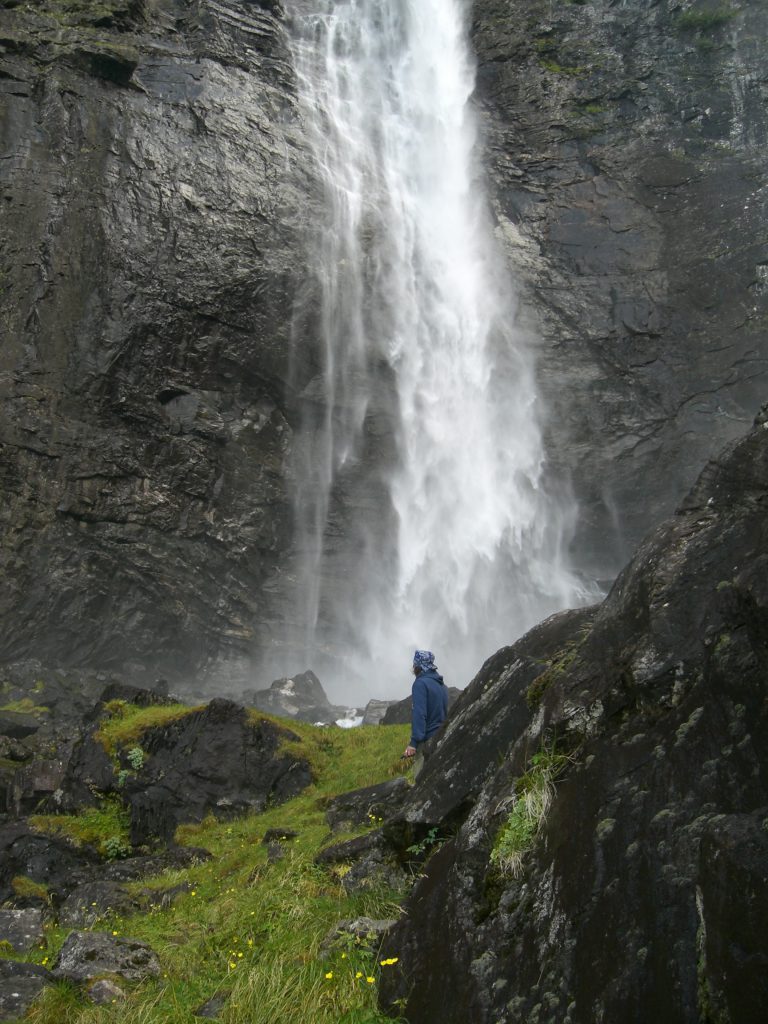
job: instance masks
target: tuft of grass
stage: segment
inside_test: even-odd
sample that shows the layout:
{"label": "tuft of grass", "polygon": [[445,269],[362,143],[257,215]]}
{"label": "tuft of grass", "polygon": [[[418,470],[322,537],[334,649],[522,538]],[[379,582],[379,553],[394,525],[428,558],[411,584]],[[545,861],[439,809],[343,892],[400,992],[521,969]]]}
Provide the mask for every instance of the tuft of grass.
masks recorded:
{"label": "tuft of grass", "polygon": [[[381,973],[392,968],[391,951],[370,941],[355,942],[349,935],[323,952],[323,941],[340,920],[366,915],[375,918],[397,917],[402,892],[386,888],[375,888],[347,895],[336,872],[313,863],[321,848],[344,837],[330,834],[324,812],[329,797],[356,788],[374,784],[403,771],[399,757],[408,739],[409,726],[375,726],[344,730],[274,719],[300,737],[302,755],[311,757],[317,780],[297,798],[263,812],[224,822],[211,817],[199,824],[179,827],[176,840],[203,846],[213,854],[212,860],[186,870],[175,870],[130,885],[135,892],[187,887],[170,907],[124,918],[115,916],[103,923],[104,929],[147,942],[161,958],[161,977],[128,988],[127,997],[118,1007],[95,1007],[68,986],[52,985],[29,1012],[26,1024],[103,1024],[119,1018],[120,1024],[189,1024],[196,1010],[216,993],[229,993],[218,1019],[224,1024],[267,1024],[300,1020],[316,1024],[392,1024],[377,1008],[376,986]],[[291,829],[298,837],[282,844],[284,857],[270,863],[262,840],[269,829]],[[45,934],[51,961],[67,934],[66,930],[53,928]],[[29,957],[41,962],[37,951]]]}
{"label": "tuft of grass", "polygon": [[89,845],[95,847],[100,854],[108,859],[128,855],[132,849],[129,840],[129,812],[115,799],[106,799],[99,807],[86,809],[75,815],[36,815],[29,818],[30,825],[37,831],[69,840],[75,846]]}
{"label": "tuft of grass", "polygon": [[688,31],[711,31],[722,26],[731,20],[737,13],[736,9],[729,6],[724,5],[714,9],[702,11],[694,10],[688,10],[679,15],[676,21],[676,27],[681,30]]}
{"label": "tuft of grass", "polygon": [[30,714],[36,717],[42,717],[50,712],[49,707],[42,705],[37,705],[34,701],[29,698],[24,698],[13,701],[0,705],[0,711],[7,712]]}
{"label": "tuft of grass", "polygon": [[42,901],[46,903],[50,903],[50,895],[48,887],[43,883],[36,882],[27,876],[16,876],[11,881],[11,887],[14,893],[17,897],[34,899]]}
{"label": "tuft of grass", "polygon": [[104,708],[104,718],[94,736],[102,745],[108,754],[115,755],[120,748],[137,746],[142,734],[151,728],[162,726],[203,709],[204,705],[193,707],[181,704],[155,705],[140,707],[121,700],[107,702]]}
{"label": "tuft of grass", "polygon": [[515,782],[515,802],[511,812],[497,835],[490,859],[502,875],[517,877],[521,874],[525,855],[531,849],[548,813],[554,794],[554,783],[563,772],[570,760],[568,755],[558,753],[553,749],[539,751],[530,761],[528,771]]}

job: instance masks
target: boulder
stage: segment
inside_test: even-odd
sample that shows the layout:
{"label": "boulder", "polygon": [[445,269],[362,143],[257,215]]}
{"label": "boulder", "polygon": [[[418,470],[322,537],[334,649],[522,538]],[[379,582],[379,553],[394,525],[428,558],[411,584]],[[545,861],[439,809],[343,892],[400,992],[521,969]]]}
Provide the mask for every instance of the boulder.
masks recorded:
{"label": "boulder", "polygon": [[366,705],[363,714],[363,718],[362,725],[376,725],[382,722],[384,716],[388,709],[399,702],[388,700],[370,699]]}
{"label": "boulder", "polygon": [[310,670],[292,677],[275,680],[267,690],[253,691],[243,695],[245,702],[263,711],[280,717],[295,718],[306,722],[330,724],[338,717],[338,709],[331,705],[318,678]]}
{"label": "boulder", "polygon": [[111,913],[125,916],[139,909],[140,903],[120,884],[110,881],[95,881],[76,886],[69,894],[58,909],[59,924],[65,927],[76,928],[90,928]]}
{"label": "boulder", "polygon": [[41,910],[31,908],[26,909],[0,909],[0,942],[6,942],[18,953],[24,953],[44,942],[43,917]]}
{"label": "boulder", "polygon": [[16,1021],[24,1017],[27,1011],[46,986],[54,981],[52,974],[46,969],[37,965],[18,962],[0,958],[0,1022]]}
{"label": "boulder", "polygon": [[99,859],[92,850],[75,848],[64,840],[35,832],[24,822],[17,822],[0,827],[0,903],[15,898],[14,879],[20,877],[46,887],[51,898],[55,899],[67,892],[73,885],[78,884],[77,872],[83,870],[92,876]]}
{"label": "boulder", "polygon": [[109,979],[104,978],[96,981],[86,989],[86,994],[89,1001],[96,1005],[110,1005],[121,1001],[127,997],[125,991]]}
{"label": "boulder", "polygon": [[147,730],[140,741],[148,759],[141,771],[125,785],[124,794],[131,816],[131,841],[136,845],[172,839],[176,828],[180,823],[201,821],[209,812],[221,817],[262,810],[270,803],[279,803],[298,793],[312,781],[309,762],[292,754],[280,753],[281,742],[298,740],[297,736],[265,719],[251,719],[245,709],[231,701],[216,699],[203,710],[192,712],[164,726]]}
{"label": "boulder", "polygon": [[[400,815],[386,827],[390,843],[407,842],[408,827],[441,821],[456,832],[428,861],[387,941],[399,963],[381,978],[381,1006],[396,1007],[413,1024],[535,1020],[540,1024],[591,1024],[597,1019],[676,1024],[702,1020],[762,1021],[768,1002],[764,922],[768,909],[768,843],[765,780],[768,769],[768,515],[768,434],[761,416],[752,432],[710,463],[677,513],[646,538],[600,608],[583,619],[559,615],[489,660],[458,703]],[[519,842],[520,798],[537,781],[551,797],[549,809]],[[557,757],[559,775],[544,774]]]}
{"label": "boulder", "polygon": [[330,800],[326,810],[326,817],[331,828],[335,831],[345,828],[349,828],[362,824],[373,824],[387,816],[392,816],[404,802],[411,788],[405,777],[399,776],[385,782],[342,794]]}
{"label": "boulder", "polygon": [[160,975],[160,966],[157,956],[148,945],[140,941],[99,932],[74,931],[66,939],[53,966],[52,973],[55,978],[80,983],[105,975],[113,975],[135,982]]}
{"label": "boulder", "polygon": [[357,838],[334,844],[320,851],[315,858],[315,863],[322,866],[342,865],[345,869],[340,875],[341,885],[350,894],[378,888],[395,889],[402,887],[406,877],[400,860],[382,829],[372,829],[369,833]]}
{"label": "boulder", "polygon": [[193,1011],[193,1016],[201,1018],[214,1020],[218,1019],[228,1000],[230,993],[223,993],[219,992]]}

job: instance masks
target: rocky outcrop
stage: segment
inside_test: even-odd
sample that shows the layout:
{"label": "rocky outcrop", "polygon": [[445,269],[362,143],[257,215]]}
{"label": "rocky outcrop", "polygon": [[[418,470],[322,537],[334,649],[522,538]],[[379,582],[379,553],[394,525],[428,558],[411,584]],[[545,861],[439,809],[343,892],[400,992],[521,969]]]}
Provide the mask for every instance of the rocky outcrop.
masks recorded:
{"label": "rocky outcrop", "polygon": [[553,4],[540,0],[474,0],[472,34],[479,61],[476,99],[483,115],[487,177],[498,222],[498,233],[523,296],[523,322],[532,318],[539,336],[539,378],[545,400],[549,451],[556,477],[570,475],[582,507],[574,547],[583,569],[612,579],[642,535],[673,509],[712,453],[745,430],[765,394],[767,380],[768,252],[760,227],[766,217],[764,149],[768,133],[765,99],[768,65],[763,41],[768,31],[767,11],[759,0],[743,0],[711,5],[665,0],[637,8],[607,0]]}
{"label": "rocky outcrop", "polygon": [[23,1017],[28,1009],[46,986],[55,980],[47,969],[38,965],[0,959],[0,1021],[16,1021]]}
{"label": "rocky outcrop", "polygon": [[[145,729],[136,745],[141,757],[139,767],[119,778],[114,759],[108,754],[98,734],[100,720],[97,716],[90,732],[75,749],[67,769],[57,806],[65,811],[96,804],[108,793],[124,801],[130,815],[130,838],[134,845],[171,840],[178,825],[184,822],[200,822],[209,812],[222,817],[266,808],[267,804],[283,802],[307,786],[313,777],[308,763],[302,756],[280,750],[283,743],[299,741],[297,735],[264,718],[249,714],[243,706],[218,698],[202,709],[182,712],[167,723]],[[130,763],[124,751],[121,755],[127,767]]]}
{"label": "rocky outcrop", "polygon": [[[749,435],[711,462],[676,514],[645,539],[598,612],[556,617],[488,661],[458,703],[398,819],[386,823],[384,832],[396,847],[429,823],[442,824],[444,842],[427,863],[386,946],[399,958],[396,969],[381,977],[382,1004],[393,1008],[399,998],[409,1024],[530,1020],[542,1024],[590,1024],[597,1019],[682,1024],[704,1021],[757,1022],[768,1008],[764,920],[767,912],[768,846],[766,789],[768,641],[768,406]],[[545,779],[552,804],[520,835],[524,798],[555,757],[561,772]]]}
{"label": "rocky outcrop", "polygon": [[100,932],[72,931],[64,943],[51,971],[55,978],[80,983],[105,975],[115,975],[130,981],[139,981],[160,975],[160,966],[157,956],[147,944],[134,939],[119,937]]}
{"label": "rocky outcrop", "polygon": [[253,691],[246,692],[243,696],[244,702],[257,708],[262,711],[283,717],[294,718],[315,724],[327,724],[333,722],[339,715],[339,709],[331,705],[319,679],[311,670],[291,677],[275,680],[267,690]]}

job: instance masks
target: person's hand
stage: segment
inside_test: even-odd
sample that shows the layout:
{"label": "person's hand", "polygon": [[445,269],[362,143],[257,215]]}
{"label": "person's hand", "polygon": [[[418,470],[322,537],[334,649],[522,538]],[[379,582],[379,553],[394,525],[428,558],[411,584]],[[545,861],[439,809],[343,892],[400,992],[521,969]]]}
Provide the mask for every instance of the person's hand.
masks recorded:
{"label": "person's hand", "polygon": [[404,757],[411,757],[415,756],[416,752],[416,748],[408,744],[404,752]]}

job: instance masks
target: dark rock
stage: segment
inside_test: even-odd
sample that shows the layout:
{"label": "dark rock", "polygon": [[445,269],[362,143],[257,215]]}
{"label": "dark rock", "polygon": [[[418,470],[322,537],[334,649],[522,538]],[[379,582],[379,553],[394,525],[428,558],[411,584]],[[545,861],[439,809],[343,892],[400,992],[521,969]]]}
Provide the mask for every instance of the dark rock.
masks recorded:
{"label": "dark rock", "polygon": [[135,893],[136,898],[143,910],[156,908],[165,910],[169,908],[182,896],[190,892],[194,886],[189,882],[185,882],[163,889],[144,888]]}
{"label": "dark rock", "polygon": [[13,880],[19,876],[47,887],[52,897],[69,891],[77,872],[84,869],[92,875],[94,866],[99,862],[96,853],[87,849],[77,849],[63,840],[35,832],[23,821],[0,827],[0,903],[14,898]]}
{"label": "dark rock", "polygon": [[15,816],[33,813],[59,790],[65,775],[65,762],[58,759],[38,759],[16,770],[7,787],[5,801],[7,810]]}
{"label": "dark rock", "polygon": [[271,828],[266,831],[262,839],[262,843],[266,845],[272,843],[289,841],[298,838],[299,833],[288,829]]}
{"label": "dark rock", "polygon": [[[654,3],[639,20],[631,7],[604,0],[546,6],[535,0],[512,6],[505,0],[478,0],[473,4],[472,37],[479,64],[475,99],[482,112],[487,176],[497,225],[522,301],[521,319],[530,321],[544,343],[538,347],[539,383],[547,410],[546,437],[555,477],[570,476],[581,507],[574,549],[581,566],[598,578],[613,578],[645,532],[673,509],[713,451],[743,432],[766,392],[765,318],[768,311],[765,245],[754,226],[764,218],[765,192],[755,199],[755,183],[766,180],[760,153],[768,132],[768,118],[762,96],[767,56],[759,41],[768,31],[766,8],[753,1],[721,8],[731,15],[721,26],[686,30],[682,6]],[[749,372],[736,369],[746,358]]]}
{"label": "dark rock", "polygon": [[14,761],[23,762],[27,761],[33,757],[33,753],[28,747],[17,741],[4,736],[0,736],[0,759],[6,759]]}
{"label": "dark rock", "polygon": [[98,871],[104,881],[121,882],[135,881],[145,877],[157,875],[167,871],[182,870],[210,860],[212,855],[209,851],[199,847],[174,846],[157,854],[119,860],[103,865]]}
{"label": "dark rock", "polygon": [[274,681],[269,689],[261,691],[253,691],[244,695],[245,702],[265,712],[283,717],[294,718],[307,722],[329,724],[338,717],[337,709],[331,705],[317,676],[310,670],[290,678],[284,678]]}
{"label": "dark rock", "polygon": [[44,941],[43,916],[40,910],[31,908],[29,909],[0,909],[0,942],[7,942],[18,953],[26,952]]}
{"label": "dark rock", "polygon": [[0,735],[14,739],[22,739],[36,733],[40,727],[40,723],[36,717],[27,713],[0,710]]}
{"label": "dark rock", "polygon": [[[412,702],[412,696],[409,696],[403,700],[391,703],[384,713],[380,721],[380,725],[392,725],[411,724]],[[449,709],[458,698],[462,691],[455,687],[448,687],[449,701]]]}
{"label": "dark rock", "polygon": [[[586,1024],[597,1019],[673,1024],[704,1019],[761,1020],[766,1008],[765,880],[768,876],[766,820],[768,624],[768,431],[760,425],[710,464],[678,512],[645,540],[590,623],[558,616],[490,660],[459,701],[404,810],[401,824],[442,821],[458,831],[428,861],[387,941],[400,963],[381,977],[382,1005],[405,999],[403,1014],[413,1024],[535,1018],[541,1024]],[[506,874],[490,855],[520,794],[519,779],[538,770],[535,755],[554,748],[569,756],[546,818],[515,872]],[[390,842],[398,842],[396,821],[385,826]]]}
{"label": "dark rock", "polygon": [[379,784],[342,794],[329,802],[326,812],[326,818],[333,831],[362,824],[370,824],[395,813],[403,803],[410,791],[410,785],[404,777],[399,776]]}
{"label": "dark rock", "polygon": [[320,851],[315,858],[315,863],[322,866],[343,865],[347,868],[340,877],[342,886],[350,894],[378,888],[398,889],[404,884],[405,876],[401,862],[382,829],[372,829],[368,834],[330,846]]}
{"label": "dark rock", "polygon": [[104,975],[117,975],[128,981],[139,981],[160,975],[160,966],[156,954],[147,944],[134,939],[118,937],[100,932],[75,931],[69,935],[62,946],[51,973],[58,979],[63,979],[79,983]]}
{"label": "dark rock", "polygon": [[114,1003],[119,1002],[126,998],[126,992],[109,979],[99,979],[89,986],[86,990],[86,995],[90,1002],[96,1005],[110,1005]]}
{"label": "dark rock", "polygon": [[382,851],[388,849],[387,839],[381,829],[372,829],[362,836],[336,843],[322,849],[315,857],[315,864],[326,865],[351,862],[373,851]]}
{"label": "dark rock", "polygon": [[362,725],[376,725],[381,723],[384,716],[389,708],[399,702],[388,700],[383,700],[373,699],[368,701],[364,709]]}
{"label": "dark rock", "polygon": [[[268,610],[268,582],[291,539],[285,467],[292,433],[286,414],[286,387],[294,297],[307,278],[302,224],[314,193],[302,147],[280,5],[226,1],[210,8],[177,0],[139,5],[90,5],[42,1],[3,9],[2,128],[9,145],[3,167],[4,306],[14,311],[3,327],[5,365],[0,406],[2,517],[0,660],[17,660],[34,651],[48,665],[132,666],[133,678],[177,680],[212,665],[211,675],[247,674],[257,632],[268,642],[275,609]],[[44,136],[32,174],[20,174],[18,159]],[[284,154],[295,154],[295,168],[285,174]],[[179,153],[190,155],[182,174],[176,164]],[[99,210],[99,231],[92,230],[92,211]]]}
{"label": "dark rock", "polygon": [[229,998],[230,993],[218,993],[192,1012],[194,1016],[206,1019],[217,1019],[224,1008]]}
{"label": "dark rock", "polygon": [[123,916],[127,915],[138,910],[140,905],[137,899],[133,898],[123,886],[113,881],[93,881],[76,886],[69,894],[58,909],[58,921],[63,926],[73,928],[89,928],[112,913]]}
{"label": "dark rock", "polygon": [[267,844],[267,857],[268,863],[272,864],[284,858],[285,854],[285,850],[282,844],[278,842],[271,842]]}
{"label": "dark rock", "polygon": [[243,707],[219,698],[202,710],[193,712],[164,726],[148,730],[142,737],[142,746],[148,756],[147,763],[137,776],[126,784],[124,792],[131,816],[131,841],[136,845],[161,839],[171,840],[179,823],[201,821],[209,812],[224,817],[265,808],[268,803],[279,803],[298,793],[311,782],[311,772],[307,761],[279,752],[283,740],[298,740],[297,736],[264,719],[250,720]]}
{"label": "dark rock", "polygon": [[0,958],[0,1021],[14,1021],[23,1017],[27,1011],[46,986],[55,980],[49,971],[37,965],[17,962]]}
{"label": "dark rock", "polygon": [[757,1007],[760,1012],[768,1006],[768,946],[765,935],[765,923],[768,910],[768,806],[756,814],[715,816],[705,826],[699,853],[700,886],[697,890],[697,909],[700,921],[698,974],[701,1000],[707,1007],[712,1019],[751,1021]]}

